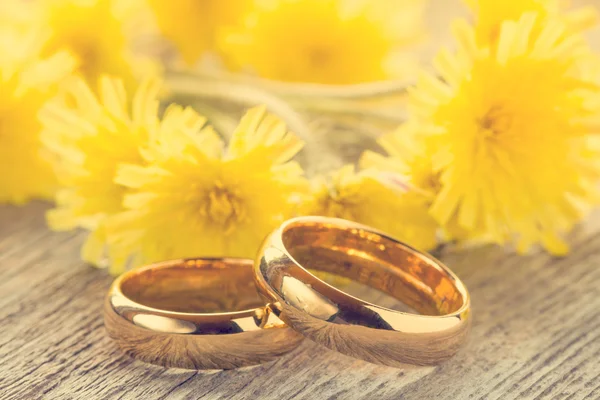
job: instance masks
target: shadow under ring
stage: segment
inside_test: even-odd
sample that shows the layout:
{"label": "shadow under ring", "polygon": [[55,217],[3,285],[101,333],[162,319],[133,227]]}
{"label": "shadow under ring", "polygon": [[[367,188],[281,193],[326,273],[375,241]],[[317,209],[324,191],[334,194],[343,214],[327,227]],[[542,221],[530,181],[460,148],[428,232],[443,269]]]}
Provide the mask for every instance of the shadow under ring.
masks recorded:
{"label": "shadow under ring", "polygon": [[[292,328],[313,341],[341,353],[367,361],[388,366],[403,367],[410,365],[435,365],[453,356],[466,339],[471,321],[469,296],[466,287],[447,267],[431,256],[421,252],[370,227],[340,219],[320,217],[299,217],[286,222],[265,240],[255,264],[255,278],[259,291],[275,313]],[[414,314],[398,311],[367,302],[330,285],[311,273],[309,269],[340,275],[383,292],[403,302],[421,314]]]}
{"label": "shadow under ring", "polygon": [[194,369],[229,369],[257,364],[270,361],[296,348],[304,338],[291,329],[272,313],[259,296],[254,285],[251,260],[231,258],[214,259],[181,259],[154,264],[127,272],[115,280],[106,297],[104,309],[104,319],[107,332],[126,354],[142,361],[167,367]]}

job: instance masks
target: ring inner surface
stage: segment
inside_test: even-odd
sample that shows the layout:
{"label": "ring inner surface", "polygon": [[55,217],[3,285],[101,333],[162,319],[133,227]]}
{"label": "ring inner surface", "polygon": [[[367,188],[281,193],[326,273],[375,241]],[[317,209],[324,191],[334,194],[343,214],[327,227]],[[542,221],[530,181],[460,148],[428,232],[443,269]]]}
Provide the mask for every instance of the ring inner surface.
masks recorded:
{"label": "ring inner surface", "polygon": [[[282,239],[288,253],[301,265],[307,269],[321,271],[346,278],[382,292],[402,302],[409,307],[424,315],[444,315],[457,311],[463,304],[464,300],[454,281],[436,262],[393,240],[365,230],[355,229],[328,224],[299,221],[290,225],[284,230]],[[361,294],[351,293],[348,289],[352,284],[336,284],[334,279],[333,285],[357,297],[364,298]],[[331,279],[325,279],[329,284]]]}
{"label": "ring inner surface", "polygon": [[264,306],[264,302],[260,298],[254,284],[251,263],[240,260],[230,260],[226,262],[214,260],[186,260],[150,269],[144,269],[126,278],[121,284],[121,291],[128,298],[142,305],[166,311],[190,313],[213,313],[242,311]]}

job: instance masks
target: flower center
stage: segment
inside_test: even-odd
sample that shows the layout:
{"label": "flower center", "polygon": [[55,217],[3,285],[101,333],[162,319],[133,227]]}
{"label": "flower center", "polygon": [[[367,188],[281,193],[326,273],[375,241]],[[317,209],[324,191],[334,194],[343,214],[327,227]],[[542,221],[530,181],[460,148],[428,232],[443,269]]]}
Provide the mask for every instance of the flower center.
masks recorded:
{"label": "flower center", "polygon": [[245,213],[240,199],[227,190],[221,182],[217,181],[213,189],[208,194],[205,212],[208,218],[215,224],[223,227],[225,234],[230,233],[234,228],[236,223],[243,219]]}
{"label": "flower center", "polygon": [[424,184],[424,188],[432,193],[439,193],[442,189],[441,176],[441,172],[437,171],[439,172],[433,172],[430,174],[428,174],[425,180]]}
{"label": "flower center", "polygon": [[511,128],[512,122],[512,117],[503,107],[497,106],[492,106],[482,118],[477,122],[485,135],[493,137],[507,131]]}
{"label": "flower center", "polygon": [[69,50],[73,56],[77,58],[78,66],[78,70],[86,79],[90,79],[90,82],[95,84],[100,63],[104,61],[100,57],[101,51],[99,39],[92,36],[83,31],[83,27],[74,27],[71,29],[67,29],[63,31],[56,33],[53,40],[54,45],[53,48],[62,48],[63,46]]}
{"label": "flower center", "polygon": [[328,64],[331,57],[331,52],[329,49],[322,47],[312,47],[308,52],[308,60],[310,65],[316,68],[318,68]]}

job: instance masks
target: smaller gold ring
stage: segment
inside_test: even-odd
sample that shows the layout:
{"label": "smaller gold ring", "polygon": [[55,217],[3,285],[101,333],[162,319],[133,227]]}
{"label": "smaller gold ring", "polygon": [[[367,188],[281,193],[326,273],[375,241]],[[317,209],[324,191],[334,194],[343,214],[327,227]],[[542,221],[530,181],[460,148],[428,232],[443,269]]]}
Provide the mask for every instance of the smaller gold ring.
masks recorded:
{"label": "smaller gold ring", "polygon": [[[460,280],[441,262],[373,228],[341,219],[318,217],[301,217],[287,221],[266,239],[255,263],[255,277],[259,291],[276,314],[291,327],[306,337],[333,350],[374,363],[399,367],[410,365],[433,365],[445,360],[454,354],[465,340],[470,326],[470,302],[467,290]],[[403,302],[421,314],[412,314],[380,306],[353,296],[323,281],[307,269],[322,271],[344,277],[379,290]]]}
{"label": "smaller gold ring", "polygon": [[228,369],[257,364],[271,360],[292,350],[304,339],[284,324],[277,316],[273,315],[259,296],[254,285],[251,260],[231,258],[219,259],[181,259],[154,264],[127,272],[115,280],[107,294],[104,310],[105,326],[110,337],[129,355],[143,361],[168,367],[195,369]]}

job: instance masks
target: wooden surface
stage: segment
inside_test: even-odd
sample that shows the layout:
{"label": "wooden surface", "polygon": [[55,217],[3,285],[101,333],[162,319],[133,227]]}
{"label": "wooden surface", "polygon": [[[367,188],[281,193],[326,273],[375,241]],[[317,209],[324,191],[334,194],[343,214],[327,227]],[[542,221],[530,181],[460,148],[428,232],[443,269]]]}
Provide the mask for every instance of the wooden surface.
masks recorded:
{"label": "wooden surface", "polygon": [[111,281],[105,271],[93,269],[79,261],[78,248],[83,237],[78,234],[59,234],[46,231],[43,215],[47,205],[36,203],[23,207],[0,206],[0,399],[194,399],[337,399],[600,399],[600,218],[598,214],[572,238],[573,250],[569,257],[554,260],[543,253],[522,258],[498,248],[486,248],[467,251],[445,251],[441,256],[465,282],[472,294],[474,322],[470,341],[458,355],[442,366],[404,370],[377,366],[342,356],[306,341],[294,352],[272,363],[241,370],[197,372],[162,368],[144,364],[124,356],[105,334],[101,313],[103,297]]}

